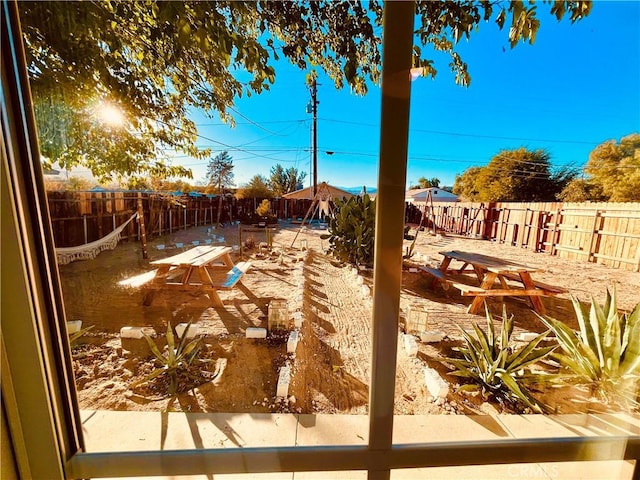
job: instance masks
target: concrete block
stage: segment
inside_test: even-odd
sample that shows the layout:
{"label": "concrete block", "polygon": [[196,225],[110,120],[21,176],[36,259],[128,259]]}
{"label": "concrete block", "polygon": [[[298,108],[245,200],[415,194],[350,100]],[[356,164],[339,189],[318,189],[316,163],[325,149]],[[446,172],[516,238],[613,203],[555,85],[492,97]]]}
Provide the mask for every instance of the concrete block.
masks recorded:
{"label": "concrete block", "polygon": [[445,336],[444,332],[438,331],[429,330],[427,331],[420,332],[420,338],[422,343],[428,343],[439,342],[443,340]]}
{"label": "concrete block", "polygon": [[[197,325],[191,324],[187,333],[187,339],[194,338],[196,337],[199,332],[199,328]],[[177,334],[181,339],[183,336],[184,332],[187,327],[188,323],[179,323],[175,328]]]}
{"label": "concrete block", "polygon": [[539,334],[532,332],[523,332],[518,335],[516,339],[520,341],[526,342],[530,342],[536,338]]}
{"label": "concrete block", "polygon": [[405,350],[409,356],[416,357],[418,350],[418,348],[416,340],[414,336],[409,334],[403,334],[403,342]]}
{"label": "concrete block", "polygon": [[418,273],[418,269],[415,267],[410,267],[409,270],[410,273]]}
{"label": "concrete block", "polygon": [[289,335],[287,343],[287,353],[295,353],[299,339],[299,335],[297,331],[292,331]]}
{"label": "concrete block", "polygon": [[286,365],[280,369],[277,386],[276,397],[287,397],[288,395],[289,386],[291,379],[291,370],[290,366]]}
{"label": "concrete block", "polygon": [[152,336],[156,334],[155,330],[151,327],[122,327],[120,331],[120,337],[123,338],[140,339],[144,338],[143,333],[149,336]]}
{"label": "concrete block", "polygon": [[269,331],[278,330],[286,330],[290,329],[290,319],[287,299],[274,299],[270,301],[268,308],[268,327]]}
{"label": "concrete block", "polygon": [[449,387],[448,383],[441,378],[439,374],[435,370],[425,366],[424,371],[425,379],[425,383],[431,395],[435,398],[446,398],[449,392]]}
{"label": "concrete block", "polygon": [[407,333],[412,332],[420,332],[428,330],[428,325],[429,313],[426,306],[422,304],[411,304],[407,306],[406,317],[405,330]]}
{"label": "concrete block", "polygon": [[302,326],[303,319],[302,312],[297,311],[293,313],[294,327],[297,328],[301,328]]}
{"label": "concrete block", "polygon": [[77,332],[81,330],[82,326],[82,320],[76,320],[72,321],[67,321],[67,331],[69,334]]}
{"label": "concrete block", "polygon": [[253,327],[248,327],[246,330],[246,338],[253,338],[262,339],[266,338],[267,334],[267,330],[265,328]]}

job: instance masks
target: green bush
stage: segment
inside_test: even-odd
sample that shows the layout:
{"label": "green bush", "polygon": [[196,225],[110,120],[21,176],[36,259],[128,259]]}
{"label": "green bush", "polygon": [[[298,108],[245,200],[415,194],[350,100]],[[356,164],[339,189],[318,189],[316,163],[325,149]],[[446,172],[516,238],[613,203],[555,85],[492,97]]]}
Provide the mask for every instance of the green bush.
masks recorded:
{"label": "green bush", "polygon": [[525,369],[550,354],[556,347],[536,348],[549,332],[544,332],[518,350],[511,342],[511,336],[513,329],[513,316],[507,316],[505,307],[503,307],[503,320],[500,335],[496,336],[494,319],[488,310],[486,311],[487,331],[484,331],[473,321],[475,336],[468,333],[462,327],[458,326],[462,333],[466,346],[456,349],[463,355],[464,359],[456,359],[450,358],[445,360],[454,364],[457,369],[450,374],[472,380],[473,384],[462,385],[461,390],[476,390],[481,389],[485,398],[492,396],[499,400],[505,399],[520,402],[538,412],[542,412],[543,406],[531,396],[526,387],[528,380]]}
{"label": "green bush", "polygon": [[590,307],[583,306],[574,296],[572,300],[580,329],[577,333],[560,321],[549,317],[540,317],[545,325],[555,334],[562,353],[554,353],[553,358],[559,362],[563,369],[559,374],[550,376],[548,380],[553,383],[570,384],[577,385],[590,390],[590,393],[605,401],[638,406],[638,394],[640,387],[640,303],[638,303],[630,314],[619,314],[617,307],[615,288],[612,294],[607,290],[604,306],[599,305],[592,296]]}
{"label": "green bush", "polygon": [[358,196],[345,200],[336,200],[334,213],[329,222],[329,235],[323,235],[322,238],[329,239],[329,252],[340,261],[357,265],[372,265],[374,256],[375,218],[375,200],[371,200],[367,193],[363,197]]}

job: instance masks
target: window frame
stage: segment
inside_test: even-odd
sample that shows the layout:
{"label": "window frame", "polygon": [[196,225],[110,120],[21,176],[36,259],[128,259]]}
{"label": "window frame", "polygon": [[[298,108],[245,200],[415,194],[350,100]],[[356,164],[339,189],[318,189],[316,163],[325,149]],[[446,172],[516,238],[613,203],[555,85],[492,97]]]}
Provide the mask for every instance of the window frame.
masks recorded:
{"label": "window frame", "polygon": [[[369,405],[369,443],[365,446],[325,446],[92,453],[84,452],[79,410],[73,382],[62,297],[48,215],[48,209],[39,162],[38,145],[17,12],[17,2],[2,2],[2,254],[4,287],[2,291],[2,405],[6,410],[14,456],[22,478],[96,478],[100,477],[310,471],[368,470],[368,479],[389,479],[391,469],[407,468],[591,460],[628,460],[640,458],[640,437],[584,437],[402,444],[393,444],[393,415],[402,255],[402,237],[408,137],[414,1],[384,3],[384,32],[383,53],[381,135],[377,204],[372,333],[372,374]],[[6,285],[5,268],[15,280]]]}

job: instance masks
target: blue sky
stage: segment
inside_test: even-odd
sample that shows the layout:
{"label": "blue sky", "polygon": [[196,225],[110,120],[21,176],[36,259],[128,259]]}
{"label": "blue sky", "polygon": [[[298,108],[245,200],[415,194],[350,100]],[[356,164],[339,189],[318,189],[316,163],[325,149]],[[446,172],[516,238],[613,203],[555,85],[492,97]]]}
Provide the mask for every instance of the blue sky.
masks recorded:
{"label": "blue sky", "polygon": [[[495,154],[504,149],[527,148],[548,150],[553,166],[569,164],[584,166],[592,149],[600,143],[640,131],[640,2],[595,1],[590,15],[584,20],[572,25],[568,19],[559,22],[548,13],[549,5],[538,4],[541,26],[534,46],[522,43],[513,49],[509,47],[506,31],[500,31],[493,22],[483,23],[469,41],[462,40],[458,51],[468,64],[472,79],[470,88],[457,86],[448,68],[448,61],[434,56],[439,74],[433,79],[420,78],[412,83],[412,95],[407,184],[415,183],[421,176],[439,178],[443,185],[453,185],[455,175],[472,166],[486,165]],[[269,92],[238,100],[234,108],[237,126],[233,128],[198,113],[193,116],[202,137],[198,144],[213,147],[214,153],[226,148],[233,158],[236,185],[240,186],[257,174],[268,176],[271,167],[278,163],[287,168],[291,166],[307,172],[306,185],[310,180],[311,115],[304,110],[311,99],[303,72],[283,61],[276,64],[276,82]],[[351,94],[348,88],[338,91],[321,72],[318,90],[318,180],[345,187],[376,186],[379,140],[380,88],[372,85],[364,98]],[[204,181],[207,161],[181,158],[173,161],[193,168],[194,181]]]}

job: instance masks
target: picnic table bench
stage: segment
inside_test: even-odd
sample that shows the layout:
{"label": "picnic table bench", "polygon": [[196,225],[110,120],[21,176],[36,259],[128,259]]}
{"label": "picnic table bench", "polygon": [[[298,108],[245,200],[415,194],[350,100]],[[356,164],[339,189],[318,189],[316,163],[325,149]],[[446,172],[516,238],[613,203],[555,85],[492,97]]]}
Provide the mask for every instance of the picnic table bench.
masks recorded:
{"label": "picnic table bench", "polygon": [[185,252],[169,257],[151,262],[152,265],[158,265],[157,269],[149,273],[144,283],[145,292],[143,304],[150,305],[156,292],[162,290],[201,291],[208,294],[214,306],[223,306],[217,290],[230,290],[238,284],[251,266],[251,262],[241,262],[235,265],[230,257],[231,247],[217,246],[198,246]]}
{"label": "picnic table bench", "polygon": [[[507,260],[469,252],[454,251],[438,252],[444,257],[439,268],[427,267],[421,267],[421,271],[433,277],[432,286],[439,284],[446,288],[451,286],[459,290],[463,296],[475,296],[468,309],[468,313],[479,313],[485,297],[502,296],[521,296],[528,297],[535,311],[541,314],[545,314],[545,309],[540,297],[555,295],[568,292],[564,288],[532,280],[531,274],[539,271],[539,269]],[[455,273],[460,274],[465,272],[470,265],[480,286],[472,285],[451,274]],[[456,269],[450,268],[453,260],[463,263],[461,267]],[[510,285],[507,280],[515,281],[522,284],[522,288]]]}

